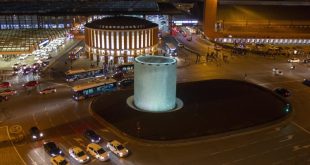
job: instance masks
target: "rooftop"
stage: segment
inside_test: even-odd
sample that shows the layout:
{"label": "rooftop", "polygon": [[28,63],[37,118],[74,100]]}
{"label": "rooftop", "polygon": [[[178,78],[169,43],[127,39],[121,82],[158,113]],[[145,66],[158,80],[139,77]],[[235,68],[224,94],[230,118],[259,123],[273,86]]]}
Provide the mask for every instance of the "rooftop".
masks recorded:
{"label": "rooftop", "polygon": [[85,26],[85,27],[97,29],[144,29],[149,28],[158,27],[158,25],[147,20],[135,17],[117,16],[113,17],[108,17],[98,20],[92,21],[94,22],[88,23]]}

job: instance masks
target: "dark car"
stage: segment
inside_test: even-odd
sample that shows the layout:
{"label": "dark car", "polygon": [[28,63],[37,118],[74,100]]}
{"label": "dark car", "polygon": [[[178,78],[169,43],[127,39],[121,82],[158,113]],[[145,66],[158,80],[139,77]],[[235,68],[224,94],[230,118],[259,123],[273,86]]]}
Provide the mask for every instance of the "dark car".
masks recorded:
{"label": "dark car", "polygon": [[113,73],[112,78],[118,81],[122,80],[124,77],[124,73],[122,72],[118,72],[114,74]]}
{"label": "dark car", "polygon": [[51,142],[46,142],[43,144],[44,148],[44,149],[49,155],[53,157],[57,155],[62,155],[63,153],[61,149],[53,142],[49,141]]}
{"label": "dark car", "polygon": [[101,140],[101,138],[97,133],[90,129],[86,129],[84,133],[84,135],[87,139],[93,143],[99,143]]}
{"label": "dark car", "polygon": [[284,97],[288,97],[292,94],[291,93],[288,89],[284,88],[277,88],[273,91],[279,95],[283,96]]}
{"label": "dark car", "polygon": [[1,82],[0,84],[0,88],[7,88],[11,87],[11,83],[9,82]]}
{"label": "dark car", "polygon": [[310,61],[310,59],[304,59],[303,62],[305,63],[309,63]]}
{"label": "dark car", "polygon": [[9,100],[8,99],[8,96],[0,96],[0,102],[5,101]]}
{"label": "dark car", "polygon": [[28,68],[23,69],[23,74],[26,75],[32,72],[34,70],[30,67],[26,67]]}
{"label": "dark car", "polygon": [[38,81],[30,81],[22,85],[25,87],[34,87],[38,85],[39,84]]}
{"label": "dark car", "polygon": [[43,138],[43,133],[35,126],[33,127],[32,127],[29,129],[30,135],[33,140],[38,140]]}
{"label": "dark car", "polygon": [[304,79],[303,84],[309,86],[310,86],[310,80],[308,79]]}
{"label": "dark car", "polygon": [[130,78],[124,78],[126,79],[122,79],[122,80],[118,82],[118,86],[122,88],[128,87],[133,85],[134,81],[134,79]]}

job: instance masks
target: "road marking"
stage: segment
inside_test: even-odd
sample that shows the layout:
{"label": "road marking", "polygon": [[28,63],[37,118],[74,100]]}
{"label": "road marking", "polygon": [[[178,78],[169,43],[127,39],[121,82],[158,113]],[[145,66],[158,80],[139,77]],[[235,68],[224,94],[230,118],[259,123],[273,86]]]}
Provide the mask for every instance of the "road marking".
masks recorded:
{"label": "road marking", "polygon": [[9,137],[10,141],[10,143],[11,143],[19,158],[20,158],[24,165],[27,165],[25,161],[24,161],[16,148],[16,147],[12,141],[11,139],[12,139],[10,136],[8,126],[3,126],[6,128],[8,137]]}
{"label": "road marking", "polygon": [[310,135],[310,131],[309,131],[296,123],[297,122],[291,121],[291,123],[305,132]]}
{"label": "road marking", "polygon": [[33,160],[29,154],[27,154],[27,155],[32,162],[32,164],[37,165],[37,163]]}
{"label": "road marking", "polygon": [[45,161],[38,152],[37,150],[34,150],[34,153],[40,158],[42,162],[46,162]]}
{"label": "road marking", "polygon": [[33,118],[34,121],[36,126],[38,126],[38,122],[35,117],[35,113],[32,114]]}
{"label": "road marking", "polygon": [[287,138],[279,141],[280,143],[283,142],[288,141],[293,139],[294,135],[289,135],[286,137]]}

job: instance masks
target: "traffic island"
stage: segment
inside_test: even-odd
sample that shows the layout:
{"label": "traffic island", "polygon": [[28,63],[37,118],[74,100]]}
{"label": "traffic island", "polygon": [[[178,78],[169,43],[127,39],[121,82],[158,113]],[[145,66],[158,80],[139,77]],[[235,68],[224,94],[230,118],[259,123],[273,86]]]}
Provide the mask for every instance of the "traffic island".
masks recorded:
{"label": "traffic island", "polygon": [[162,141],[165,140],[179,140],[213,135],[235,131],[262,125],[276,121],[280,121],[289,115],[292,111],[290,104],[287,100],[275,94],[271,91],[267,89],[257,85],[243,81],[233,80],[208,80],[204,81],[181,83],[177,84],[177,98],[183,99],[183,107],[177,111],[158,113],[152,113],[135,110],[128,106],[126,102],[127,98],[133,95],[133,89],[118,91],[102,95],[92,102],[91,108],[95,113],[115,128],[128,135],[146,140]]}

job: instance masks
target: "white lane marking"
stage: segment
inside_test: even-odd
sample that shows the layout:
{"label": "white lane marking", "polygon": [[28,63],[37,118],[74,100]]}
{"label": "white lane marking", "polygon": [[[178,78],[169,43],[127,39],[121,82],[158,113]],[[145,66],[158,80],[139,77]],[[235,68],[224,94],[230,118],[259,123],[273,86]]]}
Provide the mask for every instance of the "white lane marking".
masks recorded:
{"label": "white lane marking", "polygon": [[20,158],[24,165],[27,165],[23,158],[21,156],[16,148],[16,147],[12,141],[11,139],[12,139],[10,136],[8,126],[5,126],[6,130],[7,130],[7,134],[13,147],[17,154],[19,158]]}
{"label": "white lane marking", "polygon": [[283,142],[288,141],[293,139],[294,135],[289,135],[284,139],[279,141],[280,143]]}
{"label": "white lane marking", "polygon": [[37,156],[38,157],[39,157],[42,162],[46,162],[45,161],[38,152],[36,149],[34,152]]}
{"label": "white lane marking", "polygon": [[29,154],[27,154],[27,155],[31,161],[33,163],[31,164],[37,165],[37,163],[33,160]]}
{"label": "white lane marking", "polygon": [[36,120],[35,113],[33,113],[32,116],[36,126],[38,126],[38,121]]}
{"label": "white lane marking", "polygon": [[310,131],[309,131],[301,126],[295,122],[293,121],[291,121],[291,123],[305,132],[310,135]]}

